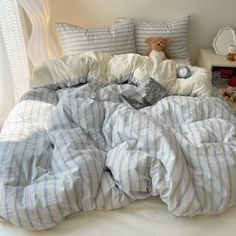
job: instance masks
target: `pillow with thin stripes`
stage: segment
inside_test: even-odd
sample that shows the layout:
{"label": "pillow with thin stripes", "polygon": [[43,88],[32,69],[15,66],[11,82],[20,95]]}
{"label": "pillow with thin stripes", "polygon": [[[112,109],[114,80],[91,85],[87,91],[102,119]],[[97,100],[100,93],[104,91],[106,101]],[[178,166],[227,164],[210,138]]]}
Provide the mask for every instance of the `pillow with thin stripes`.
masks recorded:
{"label": "pillow with thin stripes", "polygon": [[94,50],[114,54],[135,53],[134,32],[134,23],[133,18],[128,18],[118,23],[111,27],[107,27],[91,28],[87,29],[77,26],[65,23],[56,23],[56,29],[61,45],[63,51],[65,55],[77,55],[87,51]]}
{"label": "pillow with thin stripes", "polygon": [[[168,45],[167,44],[167,49],[170,53],[173,58],[178,58],[182,59],[189,58],[189,54],[187,45],[188,37],[188,29],[189,27],[190,15],[183,17],[172,22],[166,23],[139,23],[135,24],[135,39],[136,53],[143,55],[148,46],[145,42],[145,38],[149,37],[150,36],[169,36],[172,38],[172,42]],[[122,18],[115,18],[114,21],[116,23],[121,22],[126,19]]]}

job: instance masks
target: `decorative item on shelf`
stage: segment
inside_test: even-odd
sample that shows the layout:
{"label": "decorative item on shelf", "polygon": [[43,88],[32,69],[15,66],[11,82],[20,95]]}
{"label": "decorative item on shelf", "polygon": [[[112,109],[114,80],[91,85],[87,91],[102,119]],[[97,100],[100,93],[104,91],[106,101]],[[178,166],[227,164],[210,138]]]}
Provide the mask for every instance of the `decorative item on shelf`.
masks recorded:
{"label": "decorative item on shelf", "polygon": [[215,83],[219,83],[221,80],[221,75],[219,71],[213,71],[212,74],[212,82]]}
{"label": "decorative item on shelf", "polygon": [[236,45],[230,45],[228,51],[227,60],[232,61],[236,61],[235,54],[236,56]]}
{"label": "decorative item on shelf", "polygon": [[222,83],[229,84],[231,79],[234,78],[236,78],[236,67],[229,67],[213,66],[212,69],[212,81],[214,84],[217,83]]}
{"label": "decorative item on shelf", "polygon": [[228,87],[226,88],[220,88],[219,91],[220,93],[223,97],[226,102],[232,107],[234,102],[234,95],[235,91],[233,87]]}
{"label": "decorative item on shelf", "polygon": [[229,79],[228,84],[230,86],[235,87],[235,91],[236,89],[236,77]]}
{"label": "decorative item on shelf", "polygon": [[[229,52],[229,48],[230,50],[233,49],[236,45],[236,35],[235,30],[230,27],[225,27],[221,29],[220,29],[217,34],[215,38],[214,39],[213,43],[213,47],[215,51],[216,54],[224,56],[227,56]],[[232,49],[231,47],[232,45]]]}
{"label": "decorative item on shelf", "polygon": [[182,78],[186,79],[190,77],[192,74],[188,66],[180,66],[177,70],[177,76],[178,78]]}

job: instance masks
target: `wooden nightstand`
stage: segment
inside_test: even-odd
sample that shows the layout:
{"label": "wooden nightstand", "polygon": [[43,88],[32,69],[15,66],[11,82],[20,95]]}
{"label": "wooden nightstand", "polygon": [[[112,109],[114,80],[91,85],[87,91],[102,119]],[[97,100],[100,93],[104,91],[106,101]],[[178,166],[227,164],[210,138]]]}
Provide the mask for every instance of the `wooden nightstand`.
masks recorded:
{"label": "wooden nightstand", "polygon": [[[222,78],[220,71],[225,71],[226,74],[228,72],[226,71],[231,71],[233,75],[233,77],[236,77],[236,62],[227,61],[226,56],[220,56],[216,54],[215,53],[213,49],[201,49],[198,56],[197,64],[198,66],[203,67],[211,71],[212,72],[213,80],[213,85],[218,88],[226,88],[228,79],[224,78]],[[234,104],[233,109],[236,113],[236,100],[234,100]]]}

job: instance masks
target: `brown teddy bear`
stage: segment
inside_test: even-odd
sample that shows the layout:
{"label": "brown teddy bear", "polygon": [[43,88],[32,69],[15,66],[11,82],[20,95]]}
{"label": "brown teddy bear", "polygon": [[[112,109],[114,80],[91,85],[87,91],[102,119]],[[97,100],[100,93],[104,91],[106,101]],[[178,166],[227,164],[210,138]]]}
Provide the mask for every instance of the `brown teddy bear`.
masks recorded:
{"label": "brown teddy bear", "polygon": [[167,59],[171,59],[171,55],[165,50],[166,45],[170,43],[172,41],[170,37],[159,37],[151,36],[147,38],[146,37],[145,42],[149,45],[149,49],[147,49],[144,53],[145,56],[156,57],[159,62],[167,58]]}

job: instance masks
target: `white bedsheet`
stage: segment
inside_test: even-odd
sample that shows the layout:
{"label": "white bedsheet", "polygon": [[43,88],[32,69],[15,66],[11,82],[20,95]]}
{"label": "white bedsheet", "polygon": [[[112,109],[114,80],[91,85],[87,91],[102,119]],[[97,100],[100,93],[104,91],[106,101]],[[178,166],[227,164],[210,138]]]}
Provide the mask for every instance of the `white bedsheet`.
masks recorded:
{"label": "white bedsheet", "polygon": [[235,227],[236,207],[230,209],[224,213],[219,215],[213,216],[181,217],[176,217],[169,213],[165,204],[163,204],[159,198],[150,198],[146,200],[141,200],[134,203],[125,208],[111,211],[101,211],[83,212],[71,216],[60,225],[50,230],[38,232],[27,231],[16,227],[9,223],[0,223],[0,236],[34,236],[39,235],[46,236],[70,236],[74,235],[89,236],[103,236],[107,235],[114,236],[144,236],[142,235],[150,236],[155,235],[167,236],[171,235],[176,236],[212,236],[210,235],[219,236],[223,235],[228,236],[235,235]]}

